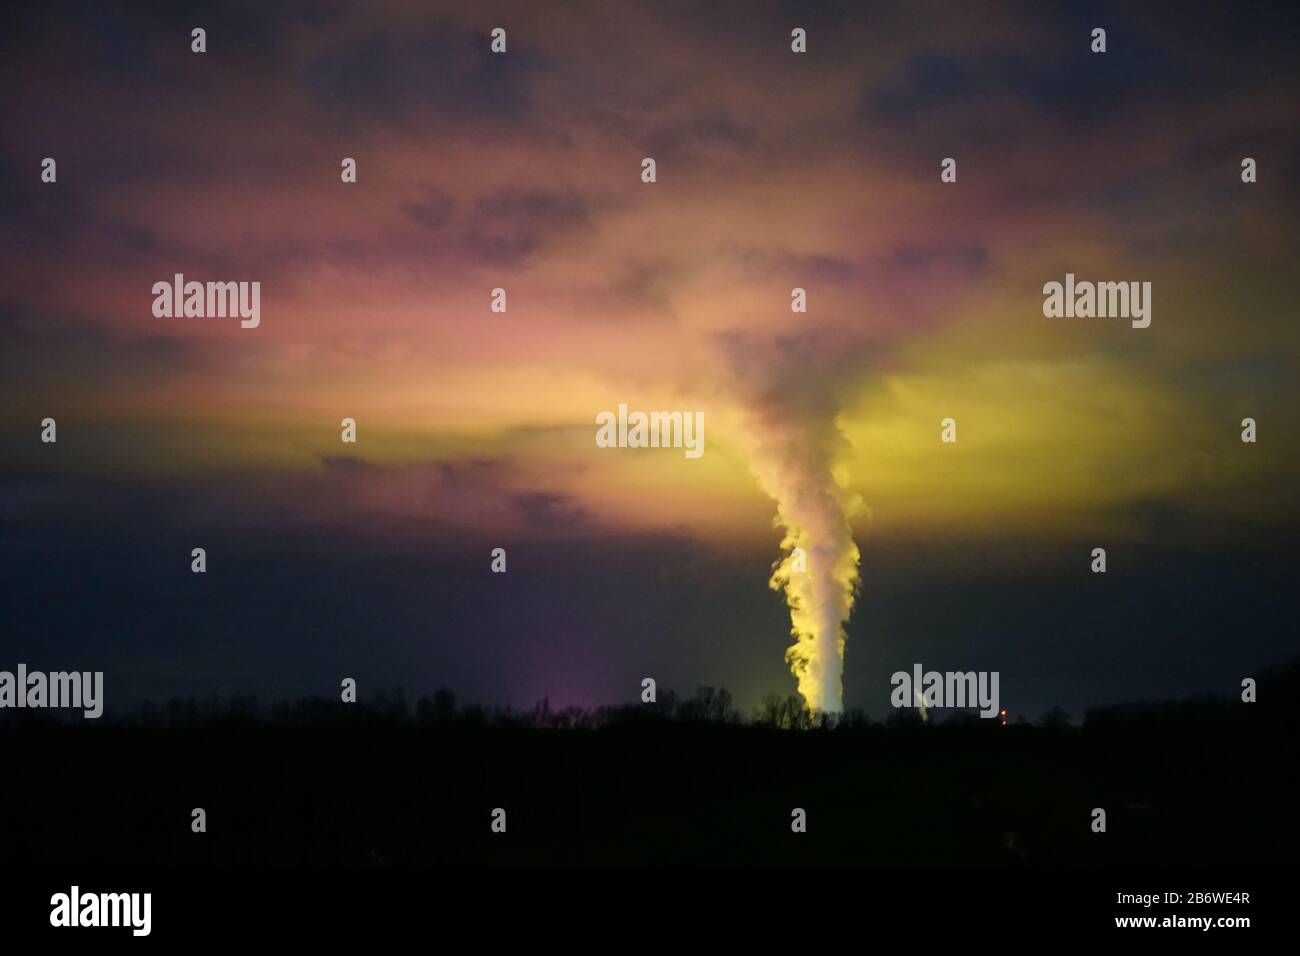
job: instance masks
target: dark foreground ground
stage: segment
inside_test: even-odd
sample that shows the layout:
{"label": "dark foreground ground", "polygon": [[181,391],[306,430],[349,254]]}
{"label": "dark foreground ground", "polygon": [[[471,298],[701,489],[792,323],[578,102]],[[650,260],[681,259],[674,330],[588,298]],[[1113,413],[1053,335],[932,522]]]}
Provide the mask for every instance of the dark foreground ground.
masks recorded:
{"label": "dark foreground ground", "polygon": [[[1052,724],[999,726],[996,720],[930,724],[846,722],[837,728],[793,730],[735,720],[715,706],[498,717],[455,708],[446,697],[416,707],[309,702],[258,709],[249,702],[203,707],[180,701],[113,723],[56,723],[10,712],[0,722],[0,865],[573,862],[758,862],[1112,864],[1294,864],[1300,844],[1296,715],[1280,703],[1205,700],[1090,712],[1082,728]],[[191,809],[207,811],[207,833],[191,833]],[[791,833],[791,810],[807,810],[807,833]],[[1094,807],[1107,811],[1107,833],[1091,832]],[[491,813],[506,809],[507,833],[491,833]]]}

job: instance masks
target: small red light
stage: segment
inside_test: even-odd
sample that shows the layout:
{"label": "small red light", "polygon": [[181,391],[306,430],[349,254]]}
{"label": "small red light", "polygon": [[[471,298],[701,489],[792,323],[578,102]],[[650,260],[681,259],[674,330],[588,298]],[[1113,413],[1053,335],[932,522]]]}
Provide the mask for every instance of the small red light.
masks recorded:
{"label": "small red light", "polygon": [[1007,722],[1004,718],[1001,722],[1001,726],[1006,726],[1007,724]]}
{"label": "small red light", "polygon": [[1004,708],[1000,710],[1000,716],[1005,717],[1007,714],[1007,710]]}

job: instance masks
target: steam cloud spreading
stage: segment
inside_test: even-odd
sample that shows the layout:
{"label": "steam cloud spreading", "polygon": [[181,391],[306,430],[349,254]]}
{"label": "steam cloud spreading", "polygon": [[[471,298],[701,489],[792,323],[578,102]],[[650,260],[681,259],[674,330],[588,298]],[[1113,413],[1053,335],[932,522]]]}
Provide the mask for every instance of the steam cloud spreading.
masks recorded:
{"label": "steam cloud spreading", "polygon": [[[784,593],[790,611],[792,644],[785,654],[808,709],[836,713],[843,709],[842,673],[845,638],[844,625],[850,615],[859,582],[859,550],[852,537],[850,518],[861,505],[860,497],[846,490],[840,463],[849,446],[837,423],[839,406],[833,385],[834,377],[807,360],[808,341],[783,342],[779,359],[756,355],[748,348],[736,352],[746,360],[738,368],[748,391],[747,421],[750,443],[750,465],[762,489],[777,502],[774,524],[785,531],[781,547],[785,555],[774,567],[769,586]],[[796,570],[795,547],[806,552],[806,570]]]}

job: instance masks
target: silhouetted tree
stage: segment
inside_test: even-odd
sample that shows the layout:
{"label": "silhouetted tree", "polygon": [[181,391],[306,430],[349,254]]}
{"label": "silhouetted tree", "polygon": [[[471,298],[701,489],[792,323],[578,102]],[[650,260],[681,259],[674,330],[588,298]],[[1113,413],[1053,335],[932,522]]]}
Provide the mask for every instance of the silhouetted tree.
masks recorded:
{"label": "silhouetted tree", "polygon": [[446,688],[440,688],[435,693],[433,699],[433,708],[435,719],[443,724],[449,722],[454,718],[456,710],[456,698],[454,692]]}
{"label": "silhouetted tree", "polygon": [[763,699],[759,712],[758,723],[781,729],[804,729],[811,725],[811,717],[801,698],[796,695],[783,696],[768,693]]}
{"label": "silhouetted tree", "polygon": [[1037,722],[1039,726],[1049,730],[1058,731],[1069,727],[1070,716],[1059,706],[1054,706],[1042,715]]}

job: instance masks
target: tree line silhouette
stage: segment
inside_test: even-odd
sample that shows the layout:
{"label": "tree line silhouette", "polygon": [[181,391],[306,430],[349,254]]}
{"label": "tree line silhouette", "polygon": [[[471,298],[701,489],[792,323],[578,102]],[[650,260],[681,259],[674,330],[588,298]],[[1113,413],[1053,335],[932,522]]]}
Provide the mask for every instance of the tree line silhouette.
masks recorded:
{"label": "tree line silhouette", "polygon": [[[377,693],[354,705],[322,698],[264,704],[251,697],[175,699],[88,721],[27,709],[0,716],[0,754],[11,783],[0,789],[0,842],[10,863],[30,865],[389,864],[536,862],[690,863],[709,862],[1208,864],[1294,861],[1300,838],[1293,800],[1300,780],[1296,701],[1299,659],[1258,673],[1258,704],[1227,695],[1091,708],[1075,723],[1060,708],[1004,726],[971,712],[895,711],[881,721],[852,710],[835,718],[807,713],[797,697],[771,696],[744,713],[725,690],[704,688],[682,698],[665,690],[654,704],[514,710],[460,703],[449,689],[409,700],[399,691]],[[488,814],[497,807],[508,813],[508,834],[491,833]],[[1089,814],[1098,806],[1107,810],[1108,832],[1092,833]],[[190,813],[199,806],[207,812],[207,833],[190,832]],[[793,809],[806,810],[807,832],[790,832]]]}

